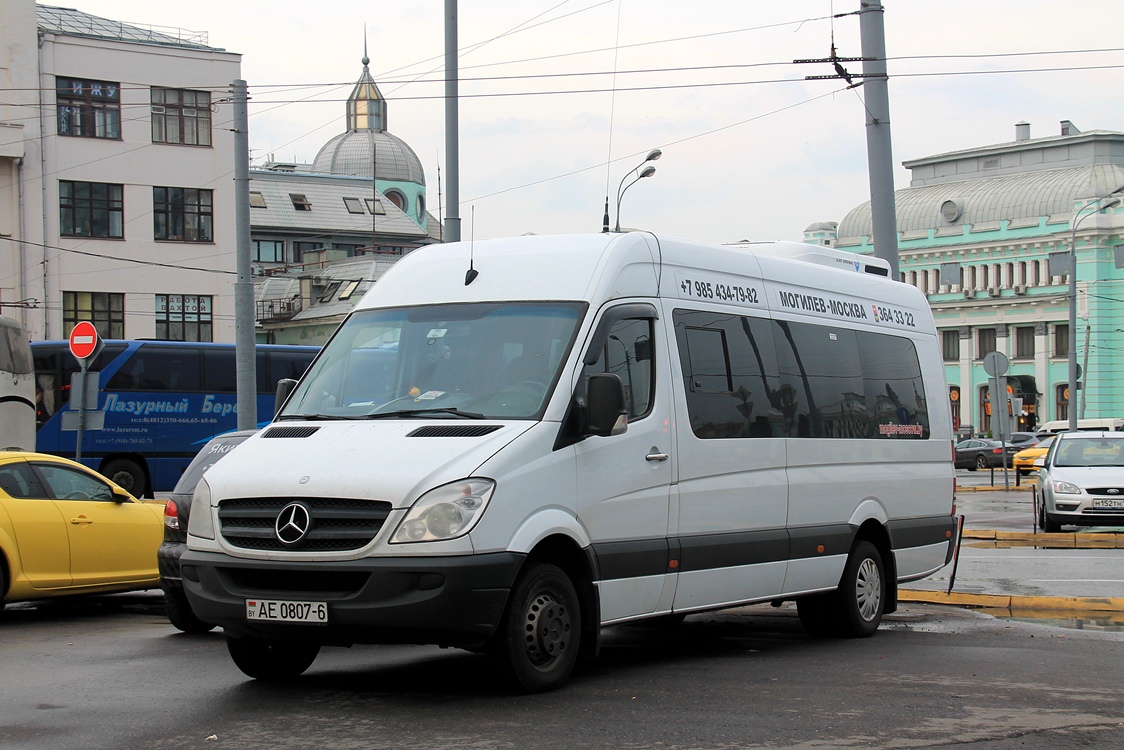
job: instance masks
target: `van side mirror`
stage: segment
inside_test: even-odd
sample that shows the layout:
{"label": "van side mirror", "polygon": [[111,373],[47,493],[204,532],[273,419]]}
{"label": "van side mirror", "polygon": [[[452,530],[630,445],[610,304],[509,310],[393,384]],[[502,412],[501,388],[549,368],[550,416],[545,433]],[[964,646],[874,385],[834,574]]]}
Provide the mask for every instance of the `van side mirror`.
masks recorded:
{"label": "van side mirror", "polygon": [[587,384],[586,405],[586,425],[585,434],[592,436],[608,436],[622,434],[627,430],[627,410],[622,382],[617,375],[610,373],[595,373],[590,376]]}
{"label": "van side mirror", "polygon": [[289,378],[282,378],[277,383],[275,392],[274,415],[278,414],[282,407],[297,385],[297,380]]}

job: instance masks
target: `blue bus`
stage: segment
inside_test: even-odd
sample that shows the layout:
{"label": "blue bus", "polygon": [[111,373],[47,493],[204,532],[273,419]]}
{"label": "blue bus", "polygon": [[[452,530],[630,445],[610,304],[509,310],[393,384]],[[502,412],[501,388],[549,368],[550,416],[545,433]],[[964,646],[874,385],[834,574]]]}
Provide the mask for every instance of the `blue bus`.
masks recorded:
{"label": "blue bus", "polygon": [[[88,370],[99,372],[98,409],[104,412],[104,429],[84,431],[80,460],[138,497],[170,490],[201,447],[216,435],[237,429],[235,345],[229,344],[140,340],[105,340],[103,350],[89,363]],[[61,429],[69,397],[71,375],[81,369],[66,340],[31,343],[38,397],[36,450],[74,459],[77,431]],[[258,422],[262,425],[273,417],[275,385],[280,378],[299,379],[320,348],[311,346],[257,345]]]}

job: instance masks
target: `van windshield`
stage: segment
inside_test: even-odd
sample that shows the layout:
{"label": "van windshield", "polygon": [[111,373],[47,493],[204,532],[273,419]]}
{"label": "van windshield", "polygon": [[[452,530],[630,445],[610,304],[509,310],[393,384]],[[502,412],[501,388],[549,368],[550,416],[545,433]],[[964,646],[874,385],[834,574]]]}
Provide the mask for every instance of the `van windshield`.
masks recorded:
{"label": "van windshield", "polygon": [[277,419],[283,420],[410,418],[490,418],[539,419],[569,351],[586,308],[585,302],[506,303],[471,303],[357,311],[341,327],[300,382]]}

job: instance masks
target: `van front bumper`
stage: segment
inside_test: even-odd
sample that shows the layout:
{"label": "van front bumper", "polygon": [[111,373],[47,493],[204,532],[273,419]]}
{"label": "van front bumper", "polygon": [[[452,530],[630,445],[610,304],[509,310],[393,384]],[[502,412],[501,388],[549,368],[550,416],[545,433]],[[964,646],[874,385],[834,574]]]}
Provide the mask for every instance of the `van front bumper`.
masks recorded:
{"label": "van front bumper", "polygon": [[[232,636],[321,643],[325,645],[349,645],[355,643],[418,643],[471,648],[483,645],[498,627],[511,587],[526,555],[506,553],[444,557],[376,558],[335,562],[312,562],[248,560],[218,553],[187,550],[180,559],[183,586],[194,613],[204,621],[219,625]],[[247,600],[326,602],[329,620],[324,624],[247,621]]]}

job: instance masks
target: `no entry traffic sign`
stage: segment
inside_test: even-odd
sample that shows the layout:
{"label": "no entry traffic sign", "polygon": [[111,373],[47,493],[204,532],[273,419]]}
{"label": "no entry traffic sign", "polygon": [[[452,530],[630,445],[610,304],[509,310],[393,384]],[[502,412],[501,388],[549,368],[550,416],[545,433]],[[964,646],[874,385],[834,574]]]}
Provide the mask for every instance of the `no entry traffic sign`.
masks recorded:
{"label": "no entry traffic sign", "polygon": [[77,323],[70,334],[69,341],[70,350],[75,357],[80,360],[85,360],[97,353],[100,348],[100,338],[93,324],[87,321]]}

